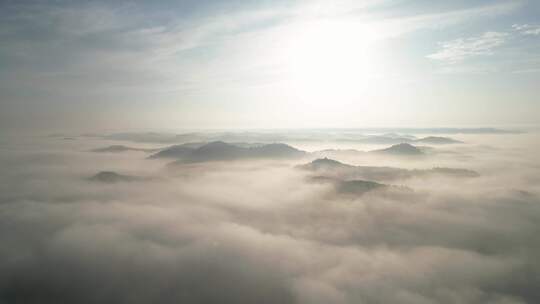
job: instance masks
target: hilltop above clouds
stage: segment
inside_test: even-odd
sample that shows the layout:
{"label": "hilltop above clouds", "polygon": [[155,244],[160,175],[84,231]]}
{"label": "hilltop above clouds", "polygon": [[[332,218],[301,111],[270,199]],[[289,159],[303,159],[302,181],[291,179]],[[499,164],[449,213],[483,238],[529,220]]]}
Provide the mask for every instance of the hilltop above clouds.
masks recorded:
{"label": "hilltop above clouds", "polygon": [[460,178],[468,178],[481,176],[477,172],[468,169],[454,168],[444,168],[438,167],[430,169],[407,169],[388,167],[366,166],[356,166],[345,164],[335,160],[325,158],[317,159],[304,165],[300,165],[296,168],[316,173],[315,174],[344,179],[364,179],[378,181],[389,181],[409,179],[414,177],[419,178],[427,178],[437,176]]}
{"label": "hilltop above clouds", "polygon": [[155,154],[150,156],[150,158],[170,158],[177,159],[182,162],[196,162],[215,161],[230,160],[253,159],[268,159],[297,158],[305,156],[306,152],[294,148],[288,145],[279,143],[251,145],[228,143],[217,141],[213,142],[200,144],[192,144],[194,143],[173,146],[165,149]]}

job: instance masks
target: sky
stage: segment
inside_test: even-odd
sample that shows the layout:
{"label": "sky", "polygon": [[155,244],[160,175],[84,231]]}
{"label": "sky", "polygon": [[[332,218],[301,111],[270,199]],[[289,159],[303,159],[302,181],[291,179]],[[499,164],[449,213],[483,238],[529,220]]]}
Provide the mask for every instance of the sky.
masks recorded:
{"label": "sky", "polygon": [[339,1],[105,1],[4,1],[0,1],[0,126],[4,131],[23,132],[155,129],[275,128],[350,128],[372,126],[519,126],[537,124],[540,111],[538,92],[540,67],[540,2],[531,0],[497,1],[415,1],[393,0]]}

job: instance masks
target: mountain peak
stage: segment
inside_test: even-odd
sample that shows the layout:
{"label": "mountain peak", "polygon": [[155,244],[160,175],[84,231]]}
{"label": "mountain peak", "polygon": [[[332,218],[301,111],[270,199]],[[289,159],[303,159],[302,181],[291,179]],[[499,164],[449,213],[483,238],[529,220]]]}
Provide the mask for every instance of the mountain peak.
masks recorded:
{"label": "mountain peak", "polygon": [[229,143],[222,141],[214,141],[195,147],[189,144],[185,144],[177,146],[173,146],[163,150],[150,157],[157,158],[166,157],[179,159],[182,162],[193,162],[216,161],[250,159],[294,158],[303,156],[307,153],[286,144],[280,143],[265,144],[259,145],[240,143]]}
{"label": "mountain peak", "polygon": [[446,144],[461,143],[463,142],[453,139],[454,138],[435,136],[429,136],[416,140],[415,142],[421,143],[432,144]]}
{"label": "mountain peak", "polygon": [[373,152],[389,154],[400,155],[420,155],[424,154],[420,149],[410,144],[406,143],[399,143],[401,144],[392,145],[391,147],[383,149],[373,151]]}
{"label": "mountain peak", "polygon": [[329,157],[323,157],[325,158],[320,158],[315,160],[310,163],[320,165],[326,165],[339,166],[344,165],[344,164],[336,160],[328,158]]}

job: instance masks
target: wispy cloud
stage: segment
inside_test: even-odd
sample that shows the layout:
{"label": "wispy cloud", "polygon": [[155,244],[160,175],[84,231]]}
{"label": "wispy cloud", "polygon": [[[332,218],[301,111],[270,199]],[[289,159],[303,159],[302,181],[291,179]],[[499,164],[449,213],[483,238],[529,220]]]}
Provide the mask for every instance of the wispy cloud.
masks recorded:
{"label": "wispy cloud", "polygon": [[424,29],[441,29],[463,23],[471,20],[478,20],[481,18],[491,18],[496,16],[505,15],[514,12],[521,7],[523,3],[520,1],[516,1],[512,2],[505,2],[469,8],[451,10],[433,13],[415,14],[409,16],[385,19],[381,21],[387,25],[391,25],[394,32],[394,37],[402,34]]}
{"label": "wispy cloud", "polygon": [[512,28],[522,34],[527,35],[540,35],[540,25],[520,24],[516,24],[512,25]]}
{"label": "wispy cloud", "polygon": [[467,38],[461,38],[449,41],[439,43],[442,49],[437,52],[426,56],[426,57],[431,59],[445,62],[451,64],[457,63],[471,57],[486,55],[492,55],[495,49],[505,43],[509,33],[501,32],[486,32],[480,36]]}
{"label": "wispy cloud", "polygon": [[496,72],[497,68],[493,66],[479,65],[457,65],[451,64],[453,65],[445,65],[439,69],[436,73],[441,74],[486,74]]}
{"label": "wispy cloud", "polygon": [[[364,98],[359,96],[382,96],[387,101],[406,82],[411,82],[423,74],[425,55],[440,63],[455,62],[467,58],[495,52],[498,45],[515,37],[521,37],[523,41],[509,57],[531,58],[537,54],[534,44],[537,36],[522,36],[519,31],[532,33],[534,28],[521,18],[512,19],[518,28],[501,30],[496,22],[498,17],[519,16],[527,4],[521,0],[476,1],[472,4],[461,1],[443,5],[439,3],[378,0],[301,1],[230,5],[219,5],[215,2],[185,1],[169,5],[138,1],[120,4],[105,2],[80,3],[4,2],[0,11],[0,58],[4,65],[0,72],[0,102],[22,108],[21,103],[67,105],[77,104],[72,100],[99,100],[104,107],[89,104],[89,108],[110,113],[113,108],[122,111],[125,103],[137,100],[138,111],[146,113],[146,104],[156,104],[162,115],[169,115],[178,104],[203,109],[215,101],[226,100],[248,112],[254,99],[263,104],[271,99],[294,104],[299,96],[321,106],[327,104],[326,100],[348,100]],[[460,67],[444,64],[449,73],[465,72],[483,73],[484,67]],[[434,37],[461,32],[463,39],[444,43],[438,48]],[[507,32],[508,37],[486,35],[476,38],[468,38],[482,33],[487,29]],[[423,45],[432,45],[436,48],[425,53],[421,50]],[[532,66],[521,64],[528,70]],[[381,88],[394,87],[391,91]]]}

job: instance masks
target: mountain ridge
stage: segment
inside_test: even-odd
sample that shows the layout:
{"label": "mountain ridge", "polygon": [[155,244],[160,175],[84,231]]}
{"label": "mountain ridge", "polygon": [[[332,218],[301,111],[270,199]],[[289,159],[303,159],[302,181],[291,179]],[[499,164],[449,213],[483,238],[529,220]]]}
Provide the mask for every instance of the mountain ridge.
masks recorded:
{"label": "mountain ridge", "polygon": [[286,144],[281,143],[259,144],[261,145],[235,144],[228,143],[221,141],[215,141],[195,146],[191,144],[176,145],[162,150],[148,157],[153,159],[160,158],[169,158],[176,159],[183,162],[200,162],[226,160],[255,159],[274,158],[297,158],[307,155],[307,152],[295,148]]}

